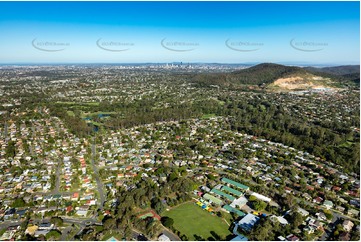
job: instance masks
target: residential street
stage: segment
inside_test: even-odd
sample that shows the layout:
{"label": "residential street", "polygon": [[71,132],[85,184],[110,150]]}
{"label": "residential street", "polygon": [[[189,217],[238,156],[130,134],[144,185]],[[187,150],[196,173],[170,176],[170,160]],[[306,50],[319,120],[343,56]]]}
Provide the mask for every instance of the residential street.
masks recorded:
{"label": "residential street", "polygon": [[105,200],[104,189],[103,183],[101,181],[99,177],[98,169],[96,165],[95,164],[95,159],[96,149],[95,142],[95,138],[93,138],[92,151],[92,157],[91,161],[92,167],[97,185],[100,199],[99,206],[100,210],[102,210],[104,205]]}
{"label": "residential street", "polygon": [[69,226],[65,228],[62,232],[62,234],[60,240],[62,241],[66,241],[69,233],[71,232],[73,228],[72,226]]}
{"label": "residential street", "polygon": [[53,192],[56,194],[57,193],[59,193],[60,187],[60,177],[61,165],[61,161],[59,158],[58,163],[58,164],[56,168],[55,186],[55,188]]}

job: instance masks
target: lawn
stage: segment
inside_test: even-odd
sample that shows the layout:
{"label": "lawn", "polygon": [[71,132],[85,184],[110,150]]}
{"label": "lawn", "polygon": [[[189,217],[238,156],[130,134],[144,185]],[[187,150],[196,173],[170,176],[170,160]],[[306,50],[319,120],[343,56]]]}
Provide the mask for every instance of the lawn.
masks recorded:
{"label": "lawn", "polygon": [[166,216],[172,218],[174,221],[174,228],[181,232],[181,234],[185,234],[188,238],[188,240],[196,240],[195,235],[201,237],[206,240],[210,240],[210,237],[216,240],[220,240],[225,239],[227,235],[232,234],[228,230],[229,226],[220,218],[214,215],[212,215],[208,212],[203,210],[192,202],[186,203],[179,206],[163,213],[162,216]]}
{"label": "lawn", "polygon": [[224,219],[230,224],[233,222],[233,219],[231,214],[226,212],[222,212],[224,211],[221,212]]}

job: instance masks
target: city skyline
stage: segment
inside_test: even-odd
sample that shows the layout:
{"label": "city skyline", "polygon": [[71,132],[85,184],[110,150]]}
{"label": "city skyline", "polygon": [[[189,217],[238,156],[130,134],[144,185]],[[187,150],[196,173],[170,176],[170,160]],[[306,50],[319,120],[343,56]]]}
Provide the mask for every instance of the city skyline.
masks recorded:
{"label": "city skyline", "polygon": [[255,63],[268,62],[302,64],[327,64],[334,65],[359,64],[359,26],[359,2],[176,2],[0,2],[3,13],[0,17],[0,30],[3,34],[0,43],[0,63],[165,63],[177,62],[190,63]]}

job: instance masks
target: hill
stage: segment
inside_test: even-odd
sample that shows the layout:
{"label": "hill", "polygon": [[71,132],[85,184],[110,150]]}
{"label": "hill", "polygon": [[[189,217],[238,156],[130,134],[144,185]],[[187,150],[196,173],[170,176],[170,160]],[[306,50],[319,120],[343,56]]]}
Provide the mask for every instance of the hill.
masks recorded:
{"label": "hill", "polygon": [[344,79],[346,81],[350,81],[358,85],[360,85],[360,73],[351,73],[353,74],[348,74],[342,75],[342,79]]}
{"label": "hill", "polygon": [[358,85],[360,85],[360,65],[345,65],[347,66],[342,66],[326,67],[322,68],[308,67],[303,68],[314,73],[325,73],[338,76],[338,79],[342,82],[346,83],[349,81],[354,83]]}
{"label": "hill", "polygon": [[340,76],[351,74],[360,73],[360,65],[345,65],[347,66],[343,66],[325,67],[322,68],[308,67],[303,68],[310,71],[319,72],[320,72],[332,74]]}
{"label": "hill", "polygon": [[238,71],[233,72],[229,75],[230,81],[236,81],[242,84],[260,85],[261,84],[269,84],[280,78],[285,77],[302,74],[305,74],[307,71],[299,67],[291,66],[286,66],[277,64],[269,63],[264,63],[249,68]]}
{"label": "hill", "polygon": [[[343,68],[339,67],[334,69],[331,67],[323,71],[324,68],[304,68],[293,66],[288,66],[271,63],[263,63],[249,68],[229,73],[196,74],[191,77],[192,81],[202,86],[213,85],[225,86],[254,85],[265,87],[272,90],[280,89],[281,90],[301,90],[313,88],[341,87],[351,81],[354,82],[359,78],[359,74],[349,73],[357,69],[353,67]],[[333,73],[340,73],[337,75]]]}

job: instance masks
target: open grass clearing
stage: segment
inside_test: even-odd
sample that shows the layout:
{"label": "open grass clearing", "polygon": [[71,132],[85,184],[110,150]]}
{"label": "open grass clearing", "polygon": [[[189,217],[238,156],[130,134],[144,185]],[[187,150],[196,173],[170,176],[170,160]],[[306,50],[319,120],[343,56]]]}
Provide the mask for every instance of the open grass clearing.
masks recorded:
{"label": "open grass clearing", "polygon": [[162,216],[166,216],[172,218],[174,221],[174,228],[187,236],[189,240],[196,240],[196,236],[201,236],[203,239],[208,240],[212,238],[216,240],[223,240],[231,233],[228,229],[229,227],[223,219],[214,215],[213,215],[206,211],[201,209],[201,208],[192,202],[188,202],[178,206],[163,213]]}

